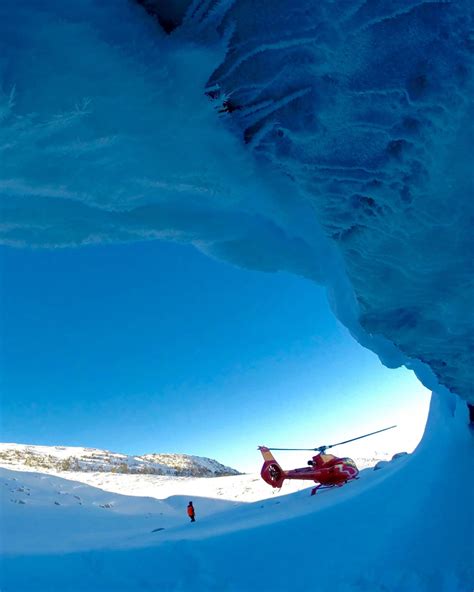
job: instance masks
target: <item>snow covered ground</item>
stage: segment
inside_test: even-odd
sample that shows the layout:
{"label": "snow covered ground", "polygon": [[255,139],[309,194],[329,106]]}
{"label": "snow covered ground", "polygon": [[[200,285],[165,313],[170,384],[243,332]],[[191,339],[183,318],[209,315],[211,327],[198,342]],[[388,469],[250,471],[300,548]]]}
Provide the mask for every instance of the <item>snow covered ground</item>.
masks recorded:
{"label": "snow covered ground", "polygon": [[[171,496],[195,496],[241,502],[252,502],[296,492],[308,487],[307,482],[287,481],[281,490],[271,490],[258,474],[242,474],[211,459],[187,455],[170,455],[156,454],[134,457],[105,450],[77,447],[51,446],[41,446],[5,443],[0,443],[0,468],[9,469],[19,472],[40,472],[43,480],[45,474],[92,486],[108,492],[132,496],[145,496],[162,500]],[[145,459],[148,457],[165,459],[172,458],[174,465],[184,457],[184,464],[180,465],[183,473],[188,468],[188,474],[180,475],[152,474],[132,471],[136,459]],[[381,452],[369,457],[353,457],[360,469],[371,468],[381,462],[388,463],[391,459],[391,455]],[[236,473],[230,479],[228,475],[210,477],[209,471],[202,477],[197,477],[201,465],[214,470],[225,469],[230,473]],[[121,462],[128,461],[129,471],[116,471],[117,459]],[[75,466],[75,470],[65,470],[64,460]],[[285,468],[291,468],[293,461],[281,459]],[[193,459],[196,466],[189,466],[188,459]],[[304,464],[300,457],[300,465]],[[259,460],[261,455],[256,452]]]}
{"label": "snow covered ground", "polygon": [[[1,494],[2,549],[1,592],[40,591],[98,591],[138,590],[251,592],[256,591],[304,591],[465,592],[474,589],[474,537],[472,500],[474,492],[474,435],[467,424],[467,407],[455,397],[434,396],[425,437],[415,452],[385,465],[381,471],[363,470],[360,479],[340,489],[326,490],[311,498],[307,488],[292,493],[289,486],[274,494],[256,476],[244,475],[211,479],[173,478],[154,476],[114,475],[83,473],[102,487],[121,487],[124,492],[136,478],[133,495],[122,495],[52,475],[1,469]],[[196,504],[197,522],[191,525],[184,511],[190,498]]]}
{"label": "snow covered ground", "polygon": [[[35,472],[14,471],[2,468],[0,474],[2,505],[2,525],[5,536],[1,549],[8,554],[25,552],[34,553],[49,551],[56,552],[139,544],[143,542],[142,537],[155,528],[173,529],[169,536],[173,537],[189,522],[185,511],[188,500],[193,499],[199,520],[207,520],[212,515],[256,501],[267,502],[295,491],[305,489],[305,497],[309,496],[308,483],[290,483],[282,490],[274,491],[256,475],[244,475],[211,479],[131,475],[97,474],[66,474],[66,478]],[[96,483],[97,487],[85,484],[81,481]],[[52,530],[55,534],[54,538],[50,536]]]}

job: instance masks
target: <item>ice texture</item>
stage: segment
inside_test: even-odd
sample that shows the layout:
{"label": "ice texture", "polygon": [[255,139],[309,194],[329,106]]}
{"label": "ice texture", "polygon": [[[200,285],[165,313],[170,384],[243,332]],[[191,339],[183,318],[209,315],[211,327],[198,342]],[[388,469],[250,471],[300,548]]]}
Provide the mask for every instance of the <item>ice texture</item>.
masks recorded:
{"label": "ice texture", "polygon": [[473,213],[473,9],[470,2],[354,1],[309,1],[193,0],[182,18],[186,2],[179,3],[180,25],[168,35],[151,13],[160,2],[139,2],[86,0],[75,3],[4,0],[0,5],[0,161],[1,241],[8,245],[58,246],[158,238],[191,242],[210,255],[262,271],[287,270],[326,285],[334,311],[359,342],[376,352],[386,365],[412,367],[426,386],[439,391],[438,382],[473,402]]}
{"label": "ice texture", "polygon": [[253,0],[239,0],[223,21],[222,29],[234,22],[234,33],[225,59],[209,81],[216,97],[226,97],[228,118],[258,159],[283,172],[301,189],[327,234],[339,247],[360,308],[360,322],[368,333],[382,334],[409,355],[427,362],[444,384],[457,392],[472,393],[473,378],[467,369],[473,367],[474,155],[472,54],[474,47],[472,2],[377,1],[315,2],[307,1],[262,3],[255,18],[250,18]]}

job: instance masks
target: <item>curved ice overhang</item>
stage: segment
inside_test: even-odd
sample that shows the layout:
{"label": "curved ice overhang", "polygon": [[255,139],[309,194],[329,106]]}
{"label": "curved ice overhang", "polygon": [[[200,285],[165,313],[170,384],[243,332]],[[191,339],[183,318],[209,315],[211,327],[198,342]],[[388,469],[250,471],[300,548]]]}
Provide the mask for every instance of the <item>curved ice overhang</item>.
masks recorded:
{"label": "curved ice overhang", "polygon": [[432,389],[442,385],[472,401],[473,316],[472,257],[473,182],[472,177],[472,8],[468,2],[291,2],[278,0],[256,4],[250,0],[193,2],[169,37],[137,2],[88,0],[77,4],[6,0],[0,7],[2,58],[0,62],[0,186],[3,242],[11,245],[58,246],[158,238],[191,242],[212,255],[244,266],[270,271],[285,269],[326,285],[336,314],[364,346],[371,348],[388,366],[408,365]]}

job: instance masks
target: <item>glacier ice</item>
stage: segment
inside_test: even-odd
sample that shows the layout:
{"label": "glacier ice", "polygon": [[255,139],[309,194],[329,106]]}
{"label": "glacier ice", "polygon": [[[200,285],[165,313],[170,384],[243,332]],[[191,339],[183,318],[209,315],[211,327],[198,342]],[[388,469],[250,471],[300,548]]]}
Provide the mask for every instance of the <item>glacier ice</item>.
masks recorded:
{"label": "glacier ice", "polygon": [[426,361],[444,384],[457,392],[472,393],[472,377],[465,369],[472,367],[474,346],[472,329],[474,297],[472,282],[474,246],[474,191],[472,38],[473,12],[471,3],[391,2],[275,2],[262,6],[255,18],[251,18],[252,0],[241,0],[229,12],[221,26],[233,22],[234,34],[225,58],[211,78],[209,86],[233,102],[228,118],[259,160],[287,175],[302,192],[329,237],[338,245],[360,309],[359,322],[368,333],[384,335],[410,356]]}
{"label": "glacier ice", "polygon": [[255,4],[250,0],[207,0],[177,3],[180,24],[169,36],[149,14],[167,3],[87,0],[70,5],[54,0],[4,0],[0,6],[0,196],[2,204],[1,241],[8,245],[58,246],[158,238],[191,242],[213,256],[262,271],[287,270],[325,284],[336,314],[362,344],[374,350],[388,366],[407,365],[433,390],[440,384],[473,401],[473,217],[473,8],[469,2],[379,1],[277,0]]}

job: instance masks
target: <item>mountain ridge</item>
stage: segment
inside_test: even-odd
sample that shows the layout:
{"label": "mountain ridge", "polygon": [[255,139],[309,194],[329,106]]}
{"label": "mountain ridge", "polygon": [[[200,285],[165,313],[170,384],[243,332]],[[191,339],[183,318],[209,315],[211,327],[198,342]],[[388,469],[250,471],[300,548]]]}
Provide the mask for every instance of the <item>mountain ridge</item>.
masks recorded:
{"label": "mountain ridge", "polygon": [[186,454],[164,453],[149,453],[142,455],[131,455],[95,448],[64,446],[45,446],[11,443],[0,443],[0,465],[7,468],[20,467],[29,469],[48,470],[54,470],[58,472],[93,472],[162,475],[172,476],[215,477],[241,474],[236,470],[210,458]]}

